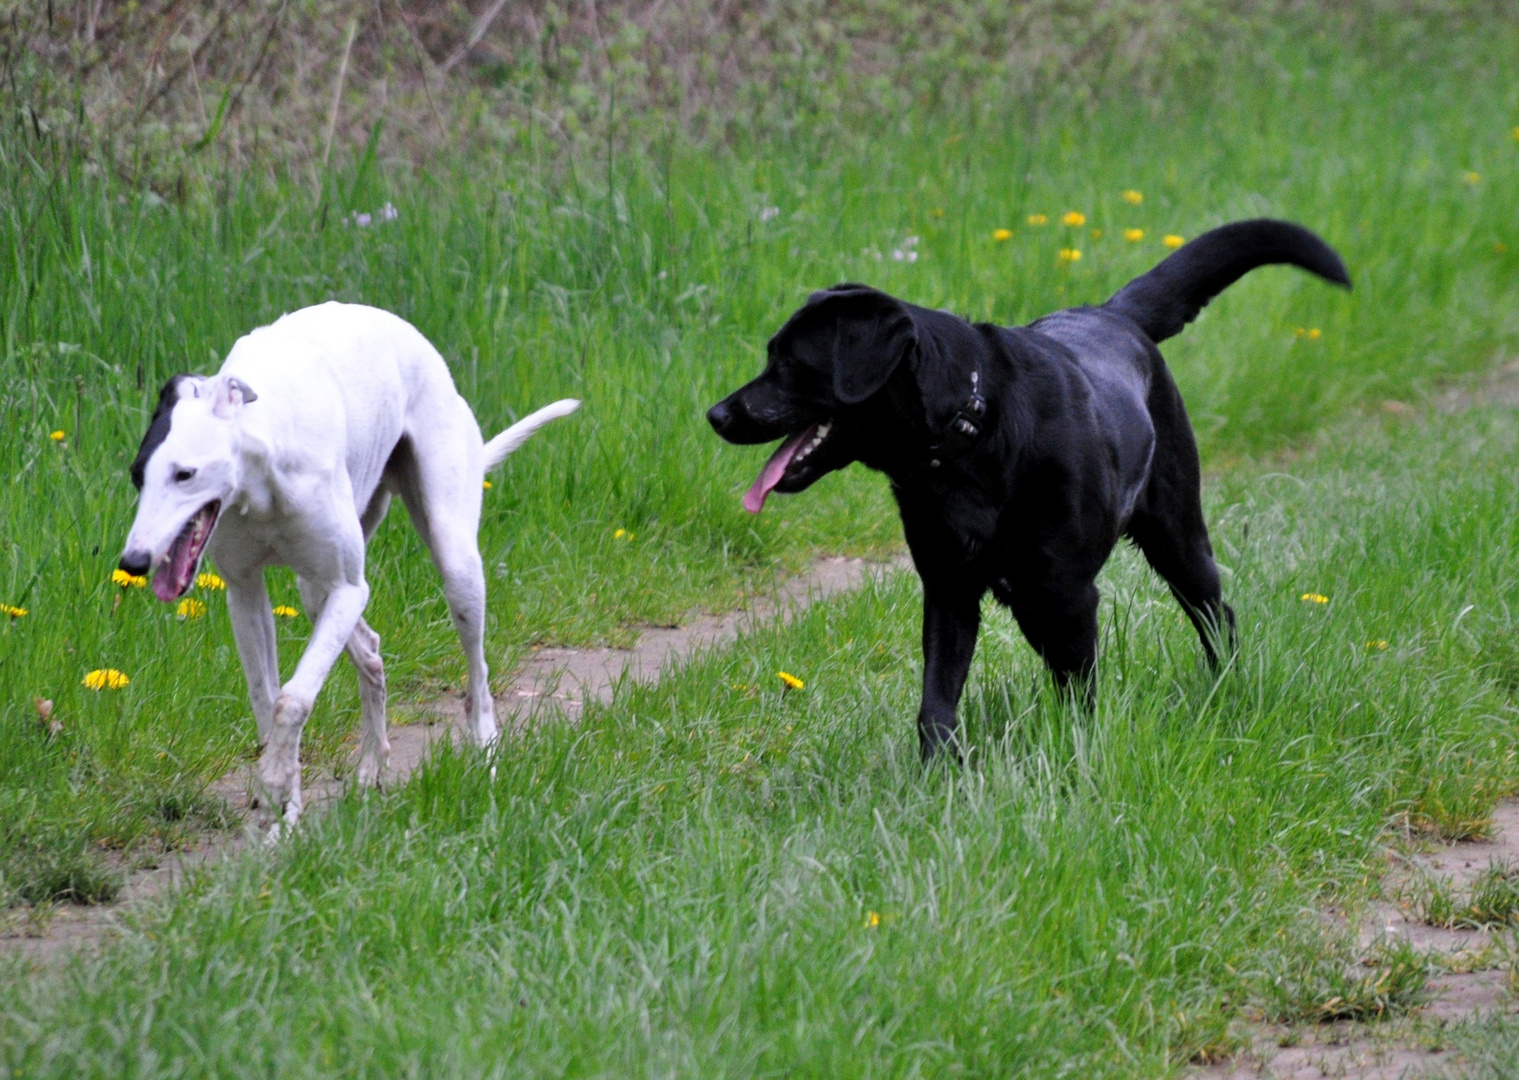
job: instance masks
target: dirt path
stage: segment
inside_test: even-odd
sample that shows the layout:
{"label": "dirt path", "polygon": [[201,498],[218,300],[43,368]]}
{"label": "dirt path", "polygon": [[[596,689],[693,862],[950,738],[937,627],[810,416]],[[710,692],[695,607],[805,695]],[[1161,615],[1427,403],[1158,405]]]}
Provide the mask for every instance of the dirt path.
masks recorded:
{"label": "dirt path", "polygon": [[1369,951],[1384,943],[1406,941],[1433,960],[1439,972],[1428,982],[1429,1000],[1407,1017],[1383,1023],[1263,1024],[1252,1028],[1246,1048],[1231,1061],[1189,1071],[1191,1080],[1408,1080],[1414,1077],[1460,1075],[1462,1062],[1447,1049],[1444,1031],[1453,1023],[1485,1014],[1519,1012],[1519,1002],[1511,988],[1513,961],[1504,952],[1505,931],[1434,926],[1423,917],[1429,884],[1439,882],[1458,903],[1470,899],[1473,885],[1491,866],[1519,867],[1519,800],[1504,800],[1495,809],[1489,838],[1443,845],[1412,855],[1389,850],[1389,869],[1382,892],[1393,899],[1374,904],[1364,915],[1359,930],[1360,945]]}
{"label": "dirt path", "polygon": [[[496,701],[498,717],[505,734],[548,718],[578,720],[587,701],[607,702],[624,678],[642,684],[656,680],[667,667],[734,640],[744,630],[776,619],[787,621],[815,601],[859,588],[868,578],[911,566],[905,554],[885,563],[833,556],[815,560],[804,574],[779,580],[770,595],[756,598],[748,608],[719,615],[693,613],[677,626],[644,628],[632,648],[545,648],[534,651]],[[115,903],[96,906],[63,905],[0,913],[0,953],[22,953],[43,964],[105,939],[133,909],[163,894],[193,871],[242,848],[256,833],[251,800],[253,777],[251,762],[231,771],[210,786],[245,822],[244,830],[211,841],[194,850],[174,854],[153,868],[130,873]],[[431,721],[392,726],[389,733],[392,749],[387,784],[403,784],[419,768],[435,741],[463,737],[463,697],[451,697],[433,706]],[[345,781],[307,776],[303,781],[307,815],[318,813],[344,791]]]}

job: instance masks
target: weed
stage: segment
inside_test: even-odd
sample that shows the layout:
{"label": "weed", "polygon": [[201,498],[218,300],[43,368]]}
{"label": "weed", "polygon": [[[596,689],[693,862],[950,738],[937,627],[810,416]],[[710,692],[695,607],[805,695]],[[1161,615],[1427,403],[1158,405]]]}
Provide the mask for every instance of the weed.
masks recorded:
{"label": "weed", "polygon": [[1428,873],[1418,874],[1401,888],[1401,898],[1422,921],[1433,926],[1462,929],[1487,929],[1519,923],[1519,868],[1495,862],[1475,876],[1462,897],[1449,879]]}
{"label": "weed", "polygon": [[119,893],[122,882],[121,875],[110,867],[99,852],[76,840],[56,836],[46,840],[11,846],[0,866],[0,901],[34,904],[65,902],[84,904],[100,904],[112,902]]}
{"label": "weed", "polygon": [[1285,1023],[1308,1022],[1322,1024],[1343,1021],[1376,1021],[1403,1014],[1424,1000],[1430,961],[1405,941],[1382,945],[1364,956],[1356,956],[1345,943],[1326,938],[1320,950],[1292,953],[1286,971],[1269,981],[1268,998],[1273,1002],[1275,1018]]}

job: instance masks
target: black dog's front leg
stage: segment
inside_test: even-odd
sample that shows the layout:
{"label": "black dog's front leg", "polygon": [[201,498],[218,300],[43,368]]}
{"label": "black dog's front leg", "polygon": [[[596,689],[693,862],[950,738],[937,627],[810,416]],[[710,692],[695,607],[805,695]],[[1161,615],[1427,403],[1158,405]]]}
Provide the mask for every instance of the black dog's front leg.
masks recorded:
{"label": "black dog's front leg", "polygon": [[980,617],[980,598],[977,591],[962,585],[949,586],[924,580],[923,650],[924,654],[923,693],[918,720],[920,751],[925,762],[956,741],[957,720],[956,711],[976,646]]}

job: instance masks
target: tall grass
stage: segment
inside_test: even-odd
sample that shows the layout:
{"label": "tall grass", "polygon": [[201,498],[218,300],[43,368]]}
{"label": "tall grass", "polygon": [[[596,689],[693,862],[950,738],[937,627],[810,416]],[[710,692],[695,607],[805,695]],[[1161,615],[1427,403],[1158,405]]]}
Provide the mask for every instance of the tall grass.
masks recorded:
{"label": "tall grass", "polygon": [[[499,676],[535,641],[617,641],[696,606],[725,607],[815,551],[878,552],[899,542],[883,483],[855,469],[749,519],[737,502],[763,451],[723,447],[704,426],[701,408],[759,368],[765,338],[812,287],[860,278],[916,301],[1006,323],[1103,297],[1167,253],[1160,240],[1254,213],[1291,217],[1319,230],[1342,250],[1358,284],[1349,297],[1289,271],[1263,271],[1235,288],[1168,350],[1211,464],[1291,444],[1355,405],[1415,394],[1442,378],[1483,369],[1514,346],[1518,244],[1507,196],[1519,171],[1511,27],[1451,45],[1445,67],[1409,66],[1307,38],[1217,84],[1213,97],[1012,112],[911,113],[866,135],[783,139],[733,150],[700,150],[677,143],[568,158],[532,143],[507,160],[464,158],[412,169],[370,159],[317,185],[223,174],[171,205],[97,173],[53,147],[8,135],[0,148],[0,390],[6,421],[0,433],[0,601],[30,610],[0,627],[0,861],[7,891],[34,895],[46,852],[76,852],[48,873],[90,868],[101,845],[140,853],[216,817],[199,793],[254,737],[220,596],[194,621],[108,582],[133,505],[125,473],[158,385],[173,371],[212,371],[239,334],[290,309],[331,298],[379,304],[412,319],[441,349],[489,435],[526,409],[570,393],[588,406],[514,456],[488,497],[481,541],[490,575],[490,655]],[[371,548],[371,611],[400,697],[429,698],[462,676],[439,588],[414,536],[397,514]],[[312,726],[313,759],[334,766],[357,717],[352,676],[340,668]],[[84,690],[81,676],[103,666],[125,671],[133,682],[119,692]],[[304,621],[281,624],[287,664],[303,643]],[[51,699],[63,733],[49,736],[32,700]],[[296,603],[289,577],[276,575],[275,602]],[[357,224],[390,201],[398,219]],[[1079,229],[1057,224],[1070,208],[1087,217]],[[1060,264],[1060,248],[1080,249],[1080,261]]]}

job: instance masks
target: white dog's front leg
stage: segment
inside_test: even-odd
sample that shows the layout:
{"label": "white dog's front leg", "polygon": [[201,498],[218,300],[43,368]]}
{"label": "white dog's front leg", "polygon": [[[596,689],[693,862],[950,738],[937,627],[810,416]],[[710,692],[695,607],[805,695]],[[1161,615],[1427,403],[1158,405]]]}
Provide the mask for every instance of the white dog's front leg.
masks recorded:
{"label": "white dog's front leg", "polygon": [[264,791],[267,814],[274,819],[275,836],[282,825],[292,828],[299,820],[303,804],[300,784],[299,743],[304,724],[311,712],[311,703],[282,692],[277,700],[271,732],[258,765],[259,781]]}
{"label": "white dog's front leg", "polygon": [[276,702],[271,733],[259,765],[259,778],[270,801],[270,809],[292,826],[301,813],[299,749],[301,733],[317,694],[360,619],[369,594],[368,584],[361,581],[356,584],[340,584],[329,590],[321,611],[315,614],[316,622],[310,639],[293,676],[282,689]]}
{"label": "white dog's front leg", "polygon": [[225,567],[228,609],[257,724],[259,746],[267,745],[273,724],[279,685],[278,658],[275,625],[268,598],[262,568],[236,575]]}

